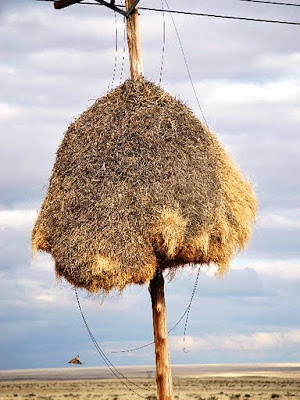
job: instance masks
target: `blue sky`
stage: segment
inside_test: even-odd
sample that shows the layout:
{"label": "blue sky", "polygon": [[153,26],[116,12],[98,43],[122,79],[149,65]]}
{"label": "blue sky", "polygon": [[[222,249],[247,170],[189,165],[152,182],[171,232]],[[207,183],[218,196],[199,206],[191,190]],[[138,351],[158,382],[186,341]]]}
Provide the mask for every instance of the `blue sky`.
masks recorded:
{"label": "blue sky", "polygon": [[[299,362],[300,356],[300,242],[299,124],[300,120],[300,76],[299,27],[177,16],[176,20],[200,102],[209,125],[244,172],[253,182],[259,203],[259,213],[250,246],[233,261],[230,272],[222,280],[214,277],[214,267],[202,269],[190,316],[186,339],[186,354],[183,350],[183,323],[170,334],[171,359],[173,363]],[[1,53],[0,74],[0,118],[1,124],[0,175],[0,292],[1,304],[0,369],[66,366],[66,362],[78,353],[87,366],[103,365],[90,340],[81,319],[72,288],[65,282],[56,282],[51,257],[43,254],[33,261],[30,250],[30,232],[45,193],[58,146],[68,125],[97,98],[106,93],[108,86],[119,84],[123,52],[123,20],[117,15],[119,52],[115,80],[112,84],[115,55],[115,24],[113,12],[102,7],[76,5],[60,11],[53,10],[51,4],[32,1],[2,0],[0,9]],[[134,347],[152,341],[151,308],[147,287],[129,287],[119,296],[110,296],[104,299],[92,299],[80,292],[83,309],[94,335],[111,360],[118,365],[154,363],[153,347],[132,353],[112,354],[111,351]],[[166,14],[166,49],[162,85],[165,90],[186,102],[201,119],[187,75],[171,20]],[[252,4],[231,0],[227,2],[191,0],[185,4],[185,9],[254,17],[300,21],[299,8]],[[162,15],[141,11],[140,24],[143,47],[145,76],[158,83],[162,48]],[[196,266],[180,272],[166,287],[169,327],[173,326],[181,316],[189,301],[197,270]],[[180,2],[169,0],[170,8],[182,9]],[[123,77],[128,77],[127,52]],[[143,5],[154,4],[147,0],[140,0]]]}

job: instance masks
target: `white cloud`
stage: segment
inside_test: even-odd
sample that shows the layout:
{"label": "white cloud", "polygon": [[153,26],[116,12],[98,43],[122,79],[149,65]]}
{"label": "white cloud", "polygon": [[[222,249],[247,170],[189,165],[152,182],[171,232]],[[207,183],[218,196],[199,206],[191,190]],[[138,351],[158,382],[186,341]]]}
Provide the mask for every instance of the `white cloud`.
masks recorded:
{"label": "white cloud", "polygon": [[50,272],[54,271],[54,263],[52,258],[50,254],[39,252],[32,260],[29,268],[33,271],[46,271]]}
{"label": "white cloud", "polygon": [[234,261],[232,265],[232,269],[236,269],[241,270],[248,268],[252,269],[260,275],[266,275],[273,278],[280,278],[284,280],[291,280],[300,279],[300,259],[290,259],[292,258],[284,259],[238,259]]}
{"label": "white cloud", "polygon": [[66,290],[59,285],[55,280],[55,275],[53,271],[52,278],[44,281],[39,277],[37,273],[34,275],[30,274],[26,277],[21,276],[15,277],[8,274],[2,274],[0,288],[3,297],[1,301],[3,305],[19,309],[40,309],[57,308],[62,307],[66,308],[71,304],[75,304],[71,302],[70,290]]}
{"label": "white cloud", "polygon": [[293,209],[291,208],[286,210],[282,209],[278,210],[267,210],[262,213],[258,218],[257,223],[258,227],[263,228],[269,229],[292,230],[300,230],[300,208]]}
{"label": "white cloud", "polygon": [[234,105],[238,106],[250,104],[264,104],[265,106],[268,104],[282,104],[285,102],[293,103],[294,102],[299,103],[299,98],[300,88],[299,81],[295,79],[284,79],[286,80],[269,81],[258,83],[252,82],[248,83],[233,81],[216,81],[210,82],[210,90],[207,96],[206,101],[213,104],[219,104]]}
{"label": "white cloud", "polygon": [[37,216],[37,211],[35,210],[0,210],[0,228],[12,228],[27,227],[32,226]]}
{"label": "white cloud", "polygon": [[300,55],[299,51],[294,53],[287,54],[269,53],[261,54],[257,60],[257,65],[258,69],[270,70],[278,70],[281,74],[285,73],[299,75],[300,63]]}
{"label": "white cloud", "polygon": [[[93,73],[94,69],[94,65],[101,65],[103,69],[105,64],[108,71],[110,66],[109,61],[111,57],[112,53],[110,50],[101,52],[101,54],[90,51],[80,52],[70,49],[44,49],[38,52],[35,52],[30,56],[28,60],[32,67],[51,74],[52,76],[55,72],[59,77],[66,75],[70,76],[73,73],[79,73],[84,70],[88,73]],[[87,59],[91,60],[87,65]]]}
{"label": "white cloud", "polygon": [[21,109],[19,107],[15,106],[9,104],[4,102],[0,102],[0,120],[2,120],[2,122],[9,120],[13,118],[17,118],[21,113]]}
{"label": "white cloud", "polygon": [[[7,38],[0,44],[3,61],[0,67],[1,92],[0,105],[1,119],[8,124],[3,133],[1,162],[3,171],[1,189],[0,229],[6,229],[6,234],[2,236],[2,267],[0,292],[4,302],[10,309],[5,318],[10,320],[12,313],[31,314],[28,324],[33,334],[35,326],[31,322],[39,312],[49,318],[45,310],[57,310],[77,303],[69,284],[56,284],[53,261],[50,256],[40,255],[34,263],[30,258],[29,234],[37,214],[35,207],[46,193],[45,187],[53,164],[55,151],[68,124],[96,98],[105,92],[113,71],[115,51],[115,26],[113,12],[102,7],[75,6],[58,12],[48,3],[36,2],[34,8],[22,0],[14,7],[11,1],[6,1],[6,10],[1,15],[0,33]],[[300,56],[294,28],[263,24],[255,24],[175,16],[200,101],[211,127],[221,134],[221,138],[229,150],[258,185],[260,205],[263,197],[265,209],[258,220],[257,241],[272,256],[286,247],[282,243],[288,234],[289,245],[296,252],[300,225],[299,186],[296,178],[299,174],[299,68]],[[202,349],[230,349],[272,349],[299,342],[299,330],[265,332],[269,325],[292,324],[297,317],[297,281],[300,277],[300,260],[287,255],[288,260],[238,259],[233,263],[233,269],[249,269],[240,273],[233,271],[222,282],[201,276],[199,290],[204,296],[195,297],[196,319],[206,330],[207,335],[202,337],[192,336],[187,338],[187,343]],[[129,334],[137,332],[139,341],[143,337],[141,333],[151,318],[149,297],[145,288],[125,291],[120,298],[108,298],[101,307],[101,301],[91,302],[91,307],[99,324],[102,318],[111,324],[111,330],[118,333],[120,320],[128,325],[129,315],[134,315]],[[171,20],[166,16],[167,38],[162,88],[179,96],[198,112]],[[160,68],[162,15],[141,12],[141,33],[143,42],[145,71],[148,78],[157,80]],[[186,285],[179,282],[174,291],[170,288],[170,314],[175,321],[185,295],[188,303],[190,293]],[[221,335],[227,322],[238,333],[241,323],[245,332],[251,331],[254,324],[258,327],[256,333]],[[119,52],[117,77],[121,70],[123,27],[118,15]],[[217,2],[202,5],[208,13],[212,9],[227,11],[227,6]],[[251,16],[270,13],[270,7],[249,9]],[[245,4],[237,1],[230,10],[246,14]],[[22,332],[26,322],[21,317],[17,332]],[[189,3],[190,8],[198,9],[200,3],[196,0]],[[124,77],[128,75],[128,57],[126,53]],[[288,19],[288,12],[285,6],[280,17]],[[182,8],[182,2],[174,0],[174,7]],[[214,268],[206,270],[208,275],[214,275]],[[86,310],[90,303],[81,298]],[[264,292],[270,293],[272,284],[272,300]],[[16,342],[12,342],[11,347],[14,354]],[[277,300],[275,311],[273,305],[274,295]],[[110,338],[112,331],[102,333]],[[213,321],[212,312],[219,316]],[[243,296],[237,301],[233,296]],[[75,313],[66,313],[73,318]],[[279,208],[284,204],[286,211]],[[27,207],[22,201],[30,203]]]}
{"label": "white cloud", "polygon": [[[185,341],[185,346],[187,350],[199,351],[216,350],[264,350],[280,348],[296,344],[300,344],[300,329],[289,329],[284,331],[284,330],[268,332],[256,332],[247,334],[209,335],[204,335],[203,337],[193,336],[186,336]],[[170,344],[172,349],[182,351],[183,343],[183,337],[173,336],[170,339]]]}

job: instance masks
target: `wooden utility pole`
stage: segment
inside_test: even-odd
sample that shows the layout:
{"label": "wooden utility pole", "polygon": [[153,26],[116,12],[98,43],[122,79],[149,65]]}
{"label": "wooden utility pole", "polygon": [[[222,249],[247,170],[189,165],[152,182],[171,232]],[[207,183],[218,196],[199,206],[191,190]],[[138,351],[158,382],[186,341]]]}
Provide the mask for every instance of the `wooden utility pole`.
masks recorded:
{"label": "wooden utility pole", "polygon": [[[142,55],[139,30],[138,10],[136,6],[133,11],[130,15],[126,20],[127,34],[127,38],[129,55],[131,78],[134,80],[136,80],[143,76],[143,70]],[[134,0],[125,0],[126,11],[130,10],[134,3]]]}
{"label": "wooden utility pole", "polygon": [[[156,379],[158,400],[173,400],[172,385],[172,378],[170,364],[168,341],[167,318],[164,290],[164,279],[161,270],[157,270],[153,278],[150,282],[149,290],[151,297],[152,304],[153,324],[155,349],[156,363]],[[127,19],[127,37],[129,54],[131,78],[135,81],[143,76],[143,72],[142,55],[139,30],[138,11],[136,6],[133,11]],[[126,11],[130,10],[135,0],[125,0]]]}
{"label": "wooden utility pole", "polygon": [[[157,270],[153,278],[150,282],[149,290],[151,295],[153,318],[154,339],[155,345],[156,367],[156,376],[158,400],[173,400],[172,387],[172,380],[169,355],[168,340],[167,319],[164,290],[164,279],[161,270]],[[139,0],[125,0],[126,13],[116,6],[114,0],[107,1],[101,0],[96,0],[97,2],[114,10],[126,16],[127,36],[131,77],[135,81],[144,76],[143,75],[142,55],[139,30],[138,11],[136,5]],[[80,2],[82,0],[56,0],[53,5],[57,9],[61,9]]]}
{"label": "wooden utility pole", "polygon": [[168,341],[167,318],[164,291],[164,279],[161,271],[157,270],[153,278],[150,282],[149,290],[151,295],[153,318],[154,340],[155,345],[156,367],[156,376],[158,400],[173,400],[172,385],[172,379],[170,363]]}

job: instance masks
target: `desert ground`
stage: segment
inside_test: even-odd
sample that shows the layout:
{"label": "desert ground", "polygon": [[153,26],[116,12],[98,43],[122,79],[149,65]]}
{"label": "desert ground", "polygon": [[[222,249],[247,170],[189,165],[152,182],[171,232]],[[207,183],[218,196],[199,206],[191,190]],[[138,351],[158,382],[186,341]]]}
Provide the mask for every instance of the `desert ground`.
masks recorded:
{"label": "desert ground", "polygon": [[[70,399],[83,400],[137,400],[143,398],[149,400],[156,400],[156,389],[153,367],[121,367],[121,373],[129,379],[127,381],[109,378],[110,371],[103,368],[76,368],[36,370],[0,371],[0,400],[18,399],[23,400],[66,400]],[[174,382],[174,400],[269,400],[273,399],[284,400],[300,400],[300,365],[294,365],[279,366],[273,365],[261,365],[257,368],[248,365],[236,366],[178,366],[173,368]]]}

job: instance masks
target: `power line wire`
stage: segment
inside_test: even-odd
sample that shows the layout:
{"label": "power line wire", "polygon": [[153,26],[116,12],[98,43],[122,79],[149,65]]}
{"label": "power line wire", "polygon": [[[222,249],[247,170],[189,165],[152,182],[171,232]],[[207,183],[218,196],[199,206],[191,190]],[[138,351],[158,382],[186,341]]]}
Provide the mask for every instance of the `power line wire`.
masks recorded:
{"label": "power line wire", "polygon": [[300,4],[292,3],[282,2],[259,0],[240,0],[238,1],[247,2],[259,3],[264,4],[273,5],[290,6],[300,7]]}
{"label": "power line wire", "polygon": [[[289,6],[300,7],[300,4],[296,3],[282,2],[273,1],[263,0],[239,0],[237,1],[245,2],[249,2],[273,5]],[[103,5],[103,4],[92,2],[87,1],[83,1],[75,4],[79,4],[98,5]],[[54,3],[54,0],[35,0],[37,1],[41,1],[50,2]],[[121,5],[115,5],[118,7],[125,7],[123,4]],[[142,7],[137,6],[140,8]],[[96,1],[98,0],[94,0]]]}
{"label": "power line wire", "polygon": [[[282,20],[266,19],[243,17],[226,15],[216,14],[205,13],[186,11],[174,10],[168,9],[170,10],[165,10],[157,8],[143,7],[139,7],[139,10],[144,10],[158,12],[168,12],[172,14],[178,14],[192,16],[196,16],[209,17],[223,19],[239,20],[243,21],[254,22],[268,23],[279,24],[287,25],[300,26],[300,22],[286,21]],[[84,5],[88,5],[103,6],[99,3],[94,3],[86,1],[81,2],[75,4]],[[38,1],[49,1],[53,2],[53,0],[35,0]],[[115,5],[118,7],[124,7],[121,5]]]}
{"label": "power line wire", "polygon": [[[175,10],[167,9],[169,10],[164,10],[166,12],[168,12],[172,14],[179,14],[193,16],[198,16],[211,17],[223,19],[230,19],[234,20],[251,21],[256,22],[273,23],[280,24],[293,25],[300,26],[300,22],[285,21],[281,20],[263,19],[251,18],[245,17],[233,16],[214,14],[204,13],[194,12]],[[157,8],[139,7],[139,10],[145,10],[158,12],[162,12],[163,10]],[[80,3],[78,4],[82,4],[84,3]]]}

